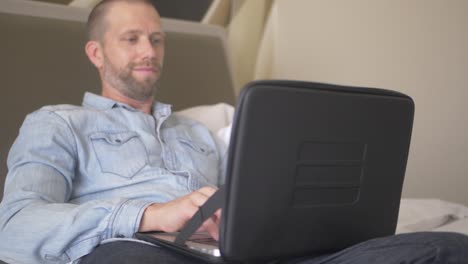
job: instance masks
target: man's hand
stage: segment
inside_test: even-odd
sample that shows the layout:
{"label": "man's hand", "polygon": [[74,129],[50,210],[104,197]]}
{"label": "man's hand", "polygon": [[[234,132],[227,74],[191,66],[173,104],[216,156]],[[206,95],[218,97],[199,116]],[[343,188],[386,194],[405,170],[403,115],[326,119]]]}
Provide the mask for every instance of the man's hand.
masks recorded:
{"label": "man's hand", "polygon": [[[141,221],[139,229],[140,232],[153,231],[176,232],[183,228],[188,220],[198,211],[199,207],[203,205],[207,200],[211,196],[216,192],[216,189],[209,187],[204,187],[192,193],[166,203],[157,204],[153,204],[146,208]],[[207,231],[214,239],[219,240],[219,223],[221,210],[218,210],[213,216],[205,221],[198,231]]]}

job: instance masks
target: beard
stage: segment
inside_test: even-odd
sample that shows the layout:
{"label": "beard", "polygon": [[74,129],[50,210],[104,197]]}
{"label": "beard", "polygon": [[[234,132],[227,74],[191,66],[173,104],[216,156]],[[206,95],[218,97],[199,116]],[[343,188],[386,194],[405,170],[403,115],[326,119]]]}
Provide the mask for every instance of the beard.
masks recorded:
{"label": "beard", "polygon": [[134,68],[143,66],[147,67],[150,66],[156,69],[157,73],[161,73],[162,66],[155,61],[147,60],[141,63],[136,63],[130,62],[125,67],[120,69],[111,63],[107,56],[104,56],[104,65],[103,69],[105,82],[107,82],[125,96],[140,101],[144,101],[155,95],[158,86],[159,74],[147,77],[142,80],[137,80],[132,74]]}

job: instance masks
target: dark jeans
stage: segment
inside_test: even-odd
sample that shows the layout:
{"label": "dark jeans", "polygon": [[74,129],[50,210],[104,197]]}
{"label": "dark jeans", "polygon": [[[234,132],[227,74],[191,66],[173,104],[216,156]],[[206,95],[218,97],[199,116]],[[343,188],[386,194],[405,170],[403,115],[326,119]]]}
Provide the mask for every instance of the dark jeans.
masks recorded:
{"label": "dark jeans", "polygon": [[[468,264],[468,236],[455,233],[423,232],[404,234],[370,240],[356,245],[336,253],[330,255],[317,257],[306,257],[299,259],[277,262],[274,263],[297,264],[349,264],[353,263],[358,264],[374,263],[383,264],[425,264],[429,263],[438,264]],[[171,264],[190,263],[204,263],[197,260],[191,259],[169,250],[144,244],[125,241],[104,244],[98,247],[90,254],[83,258],[81,264],[97,263],[102,264],[110,263],[115,264],[146,263]]]}

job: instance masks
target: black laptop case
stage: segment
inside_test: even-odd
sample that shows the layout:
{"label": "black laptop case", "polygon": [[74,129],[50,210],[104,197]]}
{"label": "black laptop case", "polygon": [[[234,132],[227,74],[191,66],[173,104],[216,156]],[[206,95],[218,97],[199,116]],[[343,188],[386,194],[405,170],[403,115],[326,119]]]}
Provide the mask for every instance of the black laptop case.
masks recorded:
{"label": "black laptop case", "polygon": [[330,253],[369,239],[394,234],[396,226],[402,187],[408,155],[414,112],[414,104],[411,98],[401,93],[381,89],[352,87],[318,83],[291,81],[259,81],[248,84],[241,93],[236,109],[228,156],[225,190],[219,206],[223,208],[219,244],[223,259],[227,261],[251,261]]}

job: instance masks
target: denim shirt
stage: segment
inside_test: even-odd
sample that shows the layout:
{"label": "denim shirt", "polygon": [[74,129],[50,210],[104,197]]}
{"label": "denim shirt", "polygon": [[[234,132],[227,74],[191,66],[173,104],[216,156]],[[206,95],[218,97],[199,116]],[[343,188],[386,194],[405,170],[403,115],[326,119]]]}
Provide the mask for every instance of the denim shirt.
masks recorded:
{"label": "denim shirt", "polygon": [[138,229],[145,208],[152,203],[162,203],[187,194],[204,186],[217,186],[222,182],[221,157],[224,153],[224,147],[213,137],[206,127],[194,121],[172,114],[170,106],[162,103],[154,103],[151,116],[126,105],[91,93],[85,93],[83,106],[62,105],[45,107],[28,115],[8,156],[8,173],[6,181],[4,198],[0,206],[0,259],[12,263],[64,263],[76,260],[92,251],[101,241],[112,238],[131,238]]}

